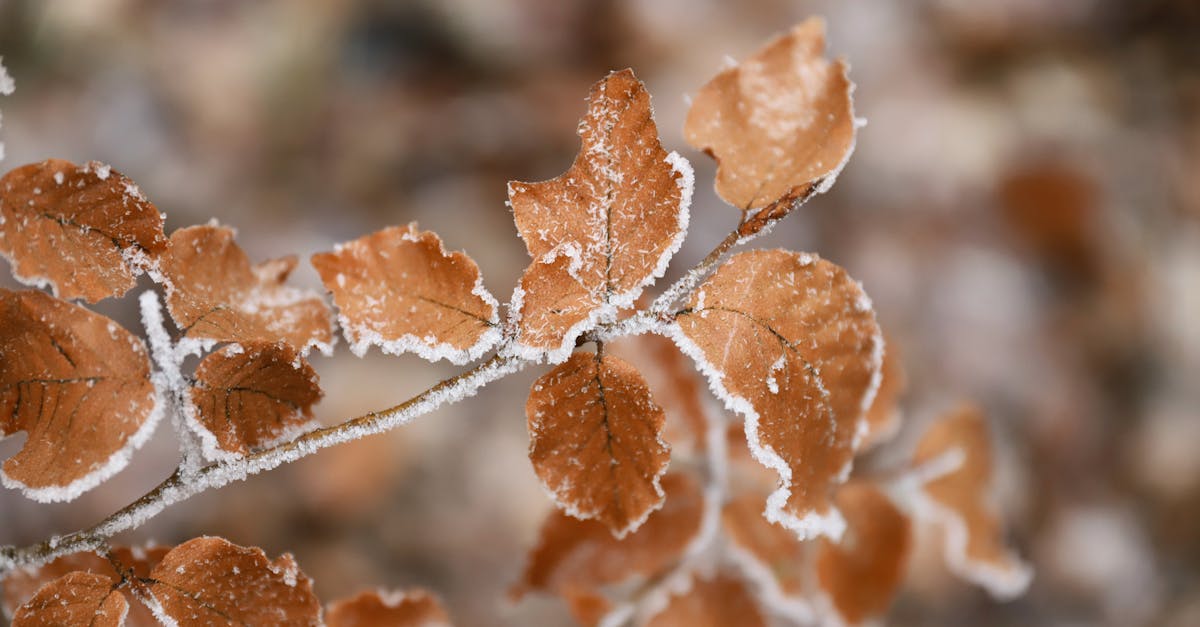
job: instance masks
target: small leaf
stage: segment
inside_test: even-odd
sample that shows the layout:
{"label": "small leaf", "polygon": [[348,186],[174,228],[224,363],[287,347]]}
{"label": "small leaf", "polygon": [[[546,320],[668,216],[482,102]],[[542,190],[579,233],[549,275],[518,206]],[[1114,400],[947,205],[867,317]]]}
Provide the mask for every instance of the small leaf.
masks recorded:
{"label": "small leaf", "polygon": [[226,342],[287,342],[304,353],[312,346],[328,354],[332,352],[331,312],[322,297],[317,293],[283,285],[298,261],[295,257],[272,260],[252,267],[247,256],[234,242],[234,231],[226,227],[206,225],[180,229],[171,234],[169,250],[162,263],[162,271],[166,281],[167,303],[171,316],[189,337]]}
{"label": "small leaf", "polygon": [[612,604],[607,597],[600,593],[586,590],[580,590],[569,588],[563,592],[569,611],[576,622],[585,627],[594,627],[600,624],[603,619],[612,609]]}
{"label": "small leaf", "polygon": [[738,496],[726,504],[722,513],[722,523],[736,555],[748,574],[760,586],[784,603],[805,605],[805,611],[811,612],[804,600],[806,568],[808,566],[806,544],[799,541],[793,532],[765,521],[762,515],[764,498],[757,494],[749,493]]}
{"label": "small leaf", "polygon": [[706,449],[709,421],[720,419],[721,408],[715,405],[702,376],[697,372],[690,359],[683,355],[670,339],[653,333],[623,337],[607,343],[605,350],[630,362],[642,372],[653,393],[656,402],[662,406],[666,417],[665,428],[666,439],[677,452],[682,444],[701,454]]}
{"label": "small leaf", "polygon": [[72,572],[85,572],[109,577],[113,584],[118,582],[119,578],[108,560],[91,551],[70,554],[59,557],[48,563],[37,567],[16,569],[4,576],[2,590],[2,602],[3,615],[12,616],[18,607],[30,600],[43,586]]}
{"label": "small leaf", "polygon": [[595,519],[606,525],[618,539],[639,526],[649,513],[661,506],[664,497],[659,481],[669,462],[669,446],[660,439],[664,421],[663,410],[652,400],[648,386],[634,367],[616,357],[579,352],[535,382],[525,407],[531,440],[529,455],[538,476],[566,512],[579,519]]}
{"label": "small leaf", "polygon": [[844,481],[853,459],[856,435],[878,386],[883,344],[870,302],[859,285],[837,266],[809,255],[779,250],[751,251],[734,256],[699,288],[686,309],[679,313],[670,333],[684,352],[694,358],[728,408],[746,416],[746,439],[757,461],[779,472],[781,487],[767,499],[766,517],[797,532],[802,539],[821,534],[838,537],[845,524],[831,502],[830,488]]}
{"label": "small leaf", "polygon": [[831,62],[824,58],[825,28],[823,20],[812,18],[794,27],[790,32],[770,42],[741,63],[723,71],[706,84],[694,98],[684,126],[685,140],[717,159],[716,191],[726,202],[745,211],[767,207],[767,213],[784,210],[792,202],[829,187],[852,153],[856,133],[851,94],[853,86],[846,76],[846,64],[840,60]]}
{"label": "small leaf", "polygon": [[965,405],[935,423],[921,439],[914,454],[914,464],[920,466],[951,457],[961,460],[954,470],[931,480],[923,486],[925,498],[920,501],[917,514],[931,517],[942,524],[946,531],[945,553],[949,568],[958,575],[985,588],[997,598],[1008,599],[1022,594],[1033,577],[1031,569],[1007,549],[1004,543],[1002,523],[985,498],[993,473],[990,437],[984,416],[978,408]]}
{"label": "small leaf", "polygon": [[836,502],[848,521],[848,530],[838,544],[822,538],[817,552],[816,571],[820,588],[828,596],[841,624],[855,625],[885,614],[905,577],[907,562],[912,542],[910,521],[878,488],[867,482],[851,481],[837,491]]}
{"label": "small leaf", "polygon": [[888,340],[886,344],[882,365],[880,383],[873,402],[866,415],[867,430],[860,445],[861,450],[869,449],[894,437],[899,430],[902,418],[900,407],[900,399],[907,387],[907,378],[898,349],[893,341]]}
{"label": "small leaf", "polygon": [[61,625],[87,625],[91,627],[120,627],[125,624],[125,618],[129,608],[129,603],[123,594],[116,590],[114,584],[109,577],[92,573],[72,572],[43,586],[31,599],[17,610],[13,619],[13,627],[39,627]]}
{"label": "small leaf", "polygon": [[582,147],[571,168],[558,178],[538,183],[509,182],[509,197],[517,227],[532,258],[511,304],[518,323],[517,351],[527,357],[560,362],[569,356],[579,335],[633,303],[646,285],[662,275],[671,256],[679,247],[686,232],[693,177],[690,165],[681,157],[662,148],[652,116],[649,94],[630,69],[612,73],[591,88],[588,112],[579,125]]}
{"label": "small leaf", "polygon": [[637,574],[650,575],[658,572],[676,561],[700,530],[704,507],[704,498],[700,488],[690,476],[674,473],[663,476],[662,484],[666,497],[663,507],[650,515],[645,524],[622,539],[615,539],[605,526],[596,521],[581,521],[557,511],[551,513],[542,525],[538,544],[531,552],[521,582],[513,588],[513,595],[518,598],[528,591],[537,590],[564,593],[570,590],[577,594],[606,584],[618,582]]}
{"label": "small leaf", "polygon": [[330,605],[326,617],[326,626],[331,627],[450,627],[451,620],[435,596],[424,590],[417,589],[398,593],[381,593],[377,591],[365,591],[354,597],[340,600]]}
{"label": "small leaf", "polygon": [[418,231],[414,223],[406,227],[391,227],[338,246],[334,252],[314,255],[311,260],[340,309],[339,320],[354,353],[361,357],[372,344],[390,354],[415,353],[431,361],[444,358],[456,364],[463,364],[478,358],[500,340],[498,305],[495,299],[483,286],[480,272],[474,261],[462,252],[447,253],[438,235],[428,231]]}
{"label": "small leaf", "polygon": [[128,463],[130,455],[147,440],[158,418],[156,392],[150,380],[150,362],[143,343],[112,320],[39,291],[16,292],[0,289],[0,434],[7,435],[24,430],[29,436],[21,450],[4,463],[0,478],[7,487],[22,489],[28,497],[45,502],[71,500],[121,470]]}
{"label": "small leaf", "polygon": [[755,600],[740,581],[724,575],[718,575],[711,579],[695,579],[687,592],[671,598],[667,606],[646,623],[647,627],[766,627],[767,623]]}
{"label": "small leaf", "polygon": [[250,342],[243,346],[231,345],[206,356],[197,368],[190,396],[194,410],[189,422],[200,436],[210,460],[245,455],[252,451],[291,438],[313,427],[312,407],[323,396],[316,372],[289,344]]}
{"label": "small leaf", "polygon": [[181,627],[234,624],[269,625],[320,625],[321,607],[312,590],[312,581],[302,573],[290,555],[285,554],[272,563],[261,549],[240,547],[220,538],[203,537],[191,540],[172,549],[151,572],[148,590],[152,607],[162,621],[173,620]]}
{"label": "small leaf", "polygon": [[135,276],[153,263],[166,247],[162,216],[131,180],[105,165],[93,161],[80,168],[68,161],[53,159],[16,168],[0,179],[0,253],[12,262],[14,275],[25,284],[50,285],[57,296],[66,299],[82,298],[91,302],[122,295],[135,285]]}

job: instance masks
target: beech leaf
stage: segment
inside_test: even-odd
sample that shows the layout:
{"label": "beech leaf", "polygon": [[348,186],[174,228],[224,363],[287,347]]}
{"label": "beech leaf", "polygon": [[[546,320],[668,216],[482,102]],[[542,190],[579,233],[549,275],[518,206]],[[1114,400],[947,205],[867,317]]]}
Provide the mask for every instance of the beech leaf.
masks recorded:
{"label": "beech leaf", "polygon": [[649,95],[630,69],[612,73],[591,88],[587,114],[578,126],[582,147],[570,169],[558,178],[538,183],[509,182],[508,193],[517,227],[532,258],[513,297],[512,309],[518,319],[517,354],[559,362],[568,357],[579,335],[633,303],[646,285],[661,275],[685,236],[694,175],[686,159],[662,149],[652,114]]}
{"label": "beech leaf", "polygon": [[314,292],[283,285],[298,261],[294,256],[268,261],[253,267],[244,252],[235,243],[232,229],[211,224],[180,229],[171,234],[169,250],[162,263],[169,313],[188,337],[225,342],[287,342],[302,352],[314,347],[331,355],[333,338],[331,313],[322,296]]}
{"label": "beech leaf", "polygon": [[739,627],[766,627],[767,623],[754,598],[739,580],[719,574],[711,579],[694,579],[689,590],[671,598],[667,606],[648,621],[645,627],[727,627],[735,625]]}
{"label": "beech leaf", "polygon": [[16,168],[0,178],[0,253],[12,262],[14,276],[24,284],[51,287],[56,295],[65,299],[83,298],[91,302],[122,295],[135,285],[135,276],[153,264],[166,247],[162,216],[132,181],[108,166],[93,161],[81,167],[68,161],[53,159]]}
{"label": "beech leaf", "polygon": [[312,581],[300,571],[292,557],[286,554],[271,562],[261,549],[241,547],[220,538],[204,537],[191,540],[172,549],[151,571],[147,601],[165,624],[169,619],[182,627],[235,624],[264,625],[320,625],[321,607],[312,589]]}
{"label": "beech leaf", "polygon": [[894,437],[900,428],[902,417],[900,406],[900,399],[907,387],[907,378],[896,344],[889,340],[886,344],[881,371],[881,380],[873,402],[866,415],[867,431],[863,438],[862,449],[871,448]]}
{"label": "beech leaf", "polygon": [[0,289],[0,436],[25,431],[29,435],[22,449],[3,463],[0,479],[6,487],[22,489],[28,497],[44,502],[72,500],[124,468],[131,454],[148,439],[160,415],[156,392],[150,380],[150,362],[143,343],[112,320],[39,291],[12,291]]}
{"label": "beech leaf", "polygon": [[190,392],[193,411],[189,412],[189,423],[201,438],[207,456],[212,460],[245,455],[254,450],[287,440],[313,427],[312,407],[323,396],[316,372],[290,345],[282,342],[274,344],[251,342],[244,345],[231,345],[206,356],[196,369],[195,383]]}
{"label": "beech leaf", "polygon": [[618,539],[636,528],[663,502],[664,494],[659,483],[669,461],[669,447],[661,438],[665,417],[662,409],[652,400],[649,388],[635,367],[609,354],[579,352],[534,382],[525,408],[531,440],[529,456],[542,483],[567,513],[579,519],[595,519],[607,526]]}
{"label": "beech leaf", "polygon": [[697,290],[689,305],[679,313],[669,332],[683,351],[694,359],[728,409],[745,415],[746,440],[756,460],[780,474],[781,486],[767,499],[766,518],[794,530],[802,540],[820,534],[838,537],[845,523],[831,501],[831,488],[844,481],[849,471],[866,410],[871,404],[879,382],[883,345],[869,298],[840,267],[811,255],[778,250],[745,251],[731,258]]}
{"label": "beech leaf", "polygon": [[807,545],[798,540],[793,532],[765,520],[762,515],[764,498],[758,494],[748,493],[734,498],[723,507],[722,522],[726,533],[739,563],[750,577],[781,605],[802,605],[800,612],[812,613],[804,599],[807,562]]}
{"label": "beech leaf", "polygon": [[431,361],[444,358],[456,364],[463,364],[478,358],[500,340],[498,302],[484,287],[479,269],[473,260],[463,252],[447,253],[439,237],[432,232],[419,230],[412,224],[406,227],[391,227],[338,246],[334,252],[314,255],[311,260],[339,308],[339,321],[353,352],[361,357],[372,344],[390,354],[415,353]]}
{"label": "beech leaf", "polygon": [[424,590],[416,589],[397,593],[389,593],[377,591],[365,591],[351,598],[340,600],[330,605],[325,619],[327,627],[450,627],[451,620],[435,596]]}
{"label": "beech leaf", "polygon": [[886,612],[904,579],[912,542],[910,521],[876,486],[864,481],[853,481],[841,486],[836,495],[836,502],[848,521],[848,530],[838,544],[823,538],[817,550],[816,570],[819,586],[827,596],[842,625],[861,624]]}
{"label": "beech leaf", "polygon": [[99,574],[80,572],[72,572],[43,586],[33,597],[15,612],[12,627],[39,627],[59,625],[87,625],[91,627],[122,627],[129,609],[128,599],[118,591],[110,578]]}
{"label": "beech leaf", "polygon": [[933,464],[950,456],[961,461],[954,470],[931,480],[924,485],[917,513],[929,516],[944,526],[946,534],[945,550],[948,567],[958,575],[985,588],[995,597],[1005,599],[1017,596],[1024,592],[1032,578],[1032,570],[1005,547],[1003,525],[986,498],[993,472],[990,436],[984,415],[976,406],[962,406],[931,426],[920,441],[914,454],[914,465]]}

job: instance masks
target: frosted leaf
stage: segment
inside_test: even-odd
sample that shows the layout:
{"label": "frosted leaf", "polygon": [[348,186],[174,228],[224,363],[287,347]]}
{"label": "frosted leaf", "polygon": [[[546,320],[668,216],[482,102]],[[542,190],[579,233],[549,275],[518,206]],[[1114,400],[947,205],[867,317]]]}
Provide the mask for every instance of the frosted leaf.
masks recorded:
{"label": "frosted leaf", "polygon": [[955,470],[941,474],[924,485],[916,510],[918,517],[929,517],[943,525],[945,532],[945,553],[949,568],[958,575],[985,588],[999,599],[1012,598],[1024,592],[1032,577],[1032,570],[1005,547],[1002,523],[986,498],[993,472],[990,436],[984,416],[977,407],[963,406],[935,423],[921,439],[914,454],[914,465],[919,467],[935,462],[955,450],[961,452],[961,462]]}
{"label": "frosted leaf", "polygon": [[253,267],[244,252],[235,244],[233,229],[214,225],[181,228],[171,235],[169,250],[162,263],[168,309],[172,317],[189,338],[208,339],[224,342],[285,341],[304,353],[312,346],[330,354],[333,340],[331,311],[320,294],[283,284],[298,261],[294,256],[268,261]]}
{"label": "frosted leaf", "polygon": [[162,217],[156,208],[140,194],[131,194],[126,190],[138,188],[128,178],[94,161],[81,167],[67,161],[52,159],[16,168],[0,178],[0,253],[12,262],[14,276],[24,284],[52,287],[56,295],[65,299],[83,298],[91,302],[122,295],[134,285],[137,274],[153,265],[154,261],[166,248]]}
{"label": "frosted leaf", "polygon": [[635,575],[650,576],[663,570],[677,560],[700,530],[704,511],[704,495],[695,480],[686,475],[672,473],[662,477],[662,487],[667,497],[662,508],[652,513],[641,527],[621,539],[616,539],[604,525],[594,520],[578,520],[558,511],[552,512],[543,523],[537,546],[531,551],[520,583],[513,588],[513,595],[518,598],[527,592],[537,590],[563,594],[569,590],[579,592],[622,581]]}
{"label": "frosted leaf", "polygon": [[110,578],[97,574],[81,572],[72,572],[43,586],[33,597],[16,611],[12,623],[13,627],[38,627],[50,625],[87,625],[93,627],[122,627],[129,609],[129,603],[122,593],[116,590]]}
{"label": "frosted leaf", "polygon": [[766,627],[767,623],[754,598],[741,582],[727,575],[720,574],[710,579],[696,579],[686,592],[672,597],[666,607],[655,615],[646,623],[646,627],[726,627],[734,625],[741,627]]}
{"label": "frosted leaf", "polygon": [[836,501],[848,522],[847,532],[837,544],[823,537],[817,550],[816,565],[817,581],[830,611],[836,614],[834,622],[845,625],[857,625],[883,615],[889,607],[905,577],[912,541],[910,520],[876,486],[864,481],[851,481],[837,490]]}
{"label": "frosted leaf", "polygon": [[587,114],[579,125],[582,147],[571,168],[558,178],[538,183],[510,182],[508,192],[516,224],[532,258],[514,295],[512,306],[518,329],[516,352],[522,356],[560,362],[568,357],[579,335],[633,303],[646,285],[664,273],[669,259],[679,247],[686,232],[693,180],[690,165],[681,157],[662,149],[652,115],[649,95],[630,69],[612,73],[592,87]]}
{"label": "frosted leaf", "polygon": [[883,345],[870,303],[860,287],[840,267],[812,256],[778,250],[744,252],[733,257],[703,284],[688,306],[679,313],[670,332],[683,351],[695,359],[713,389],[729,409],[745,416],[746,440],[756,460],[779,473],[781,485],[767,500],[766,517],[793,530],[803,539],[822,534],[837,538],[845,524],[831,501],[831,489],[848,476],[861,423],[878,387]]}
{"label": "frosted leaf", "polygon": [[327,627],[448,627],[452,624],[448,615],[437,598],[425,590],[416,589],[400,592],[364,591],[353,597],[337,601],[329,605],[325,619]]}
{"label": "frosted leaf", "polygon": [[744,210],[767,208],[768,213],[830,186],[853,150],[856,130],[851,95],[853,85],[846,76],[847,65],[841,60],[831,62],[824,57],[825,31],[824,21],[813,17],[765,45],[741,63],[725,69],[701,88],[694,98],[685,123],[684,134],[689,144],[712,155],[717,162],[716,191],[727,203]]}
{"label": "frosted leaf", "polygon": [[362,356],[370,345],[376,345],[389,354],[415,353],[429,360],[446,359],[458,365],[478,358],[500,340],[498,305],[495,299],[483,286],[479,269],[473,260],[462,252],[447,253],[437,235],[428,231],[418,231],[413,223],[406,227],[391,227],[338,246],[333,252],[314,255],[311,260],[339,308],[339,321],[354,353]]}
{"label": "frosted leaf", "polygon": [[0,597],[0,608],[5,616],[12,616],[18,607],[30,600],[42,586],[73,572],[86,572],[109,577],[113,584],[120,580],[109,561],[96,553],[88,551],[66,555],[40,566],[15,570],[5,576]]}
{"label": "frosted leaf", "polygon": [[230,345],[205,357],[196,369],[195,384],[190,391],[189,425],[198,433],[208,459],[220,459],[245,455],[254,450],[287,440],[314,427],[312,407],[322,396],[316,372],[289,344],[250,342],[243,346]]}
{"label": "frosted leaf", "polygon": [[653,333],[621,338],[606,345],[606,351],[634,364],[645,377],[657,403],[661,405],[666,417],[665,438],[677,452],[680,444],[690,444],[693,450],[703,452],[706,448],[705,439],[710,420],[721,420],[721,412],[706,388],[704,380],[691,363],[668,338]]}
{"label": "frosted leaf", "polygon": [[133,452],[147,440],[161,414],[156,392],[150,380],[150,360],[142,342],[108,318],[38,291],[16,292],[0,289],[0,434],[9,435],[21,430],[29,433],[23,448],[3,464],[0,479],[6,487],[22,489],[28,497],[45,502],[71,500],[124,468]]}
{"label": "frosted leaf", "polygon": [[762,515],[764,499],[762,495],[751,492],[732,498],[723,508],[722,522],[734,560],[750,580],[756,584],[765,603],[775,611],[802,623],[812,622],[813,611],[805,598],[809,545],[798,540],[793,532],[765,520]]}
{"label": "frosted leaf", "polygon": [[661,506],[664,497],[659,481],[668,464],[670,448],[661,438],[664,416],[662,409],[655,403],[644,380],[633,366],[616,357],[581,351],[534,382],[526,406],[530,443],[529,457],[544,486],[567,513],[579,519],[598,519],[619,538],[638,527],[652,511]]}
{"label": "frosted leaf", "polygon": [[155,613],[164,623],[183,626],[217,624],[320,625],[322,608],[312,590],[312,581],[300,571],[291,556],[286,554],[271,562],[261,549],[241,547],[220,538],[204,537],[191,540],[172,549],[151,572],[147,599]]}
{"label": "frosted leaf", "polygon": [[894,342],[888,341],[884,353],[881,372],[881,379],[877,393],[866,415],[865,428],[860,449],[871,448],[894,437],[900,428],[902,419],[900,400],[907,387],[907,377],[903,367],[901,356]]}

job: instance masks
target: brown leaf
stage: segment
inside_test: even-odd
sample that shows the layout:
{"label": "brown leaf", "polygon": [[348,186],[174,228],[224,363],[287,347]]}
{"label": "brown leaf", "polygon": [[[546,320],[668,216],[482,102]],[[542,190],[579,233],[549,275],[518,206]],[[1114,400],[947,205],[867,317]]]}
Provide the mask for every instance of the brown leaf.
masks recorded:
{"label": "brown leaf", "polygon": [[268,342],[285,341],[305,353],[312,346],[329,354],[332,350],[331,312],[321,296],[313,292],[284,285],[286,279],[297,263],[296,257],[273,260],[252,267],[246,254],[235,244],[233,229],[212,225],[181,228],[171,235],[169,250],[162,263],[162,270],[166,280],[167,303],[171,316],[189,337],[226,342]]}
{"label": "brown leaf", "polygon": [[591,591],[569,588],[563,592],[569,611],[577,623],[586,627],[593,627],[599,624],[612,609],[612,604],[603,594]]}
{"label": "brown leaf", "polygon": [[867,431],[862,440],[861,449],[866,450],[894,437],[900,428],[902,417],[900,407],[900,399],[907,387],[907,377],[903,367],[901,355],[894,341],[887,340],[883,358],[880,383],[873,402],[866,415]]}
{"label": "brown leaf", "polygon": [[243,346],[231,345],[206,356],[197,367],[191,397],[194,410],[189,417],[191,425],[199,434],[209,457],[213,459],[245,455],[254,450],[287,440],[313,426],[312,406],[322,398],[317,373],[289,344],[250,342]]}
{"label": "brown leaf", "polygon": [[340,309],[339,321],[354,353],[362,357],[371,345],[378,345],[385,354],[413,352],[431,361],[444,358],[456,364],[463,364],[478,358],[500,340],[498,305],[494,297],[484,288],[478,266],[463,252],[447,253],[439,237],[434,232],[417,230],[415,223],[405,227],[391,227],[338,246],[334,252],[314,255],[311,260]]}
{"label": "brown leaf", "polygon": [[640,574],[649,576],[664,569],[677,560],[687,546],[700,531],[704,507],[704,498],[699,485],[687,475],[673,473],[663,476],[662,484],[666,497],[663,507],[650,515],[645,524],[622,539],[615,539],[605,526],[596,521],[582,521],[557,511],[551,513],[543,523],[538,544],[531,552],[521,582],[513,588],[513,595],[518,598],[528,591],[537,590],[564,593],[569,590],[578,593]]}
{"label": "brown leaf", "polygon": [[108,577],[92,573],[72,572],[43,586],[33,597],[16,611],[13,621],[13,627],[47,627],[63,625],[87,625],[91,627],[119,627],[125,624],[124,620],[129,607],[128,601]]}
{"label": "brown leaf", "polygon": [[646,627],[765,627],[767,623],[755,600],[740,581],[724,575],[718,575],[710,580],[698,579],[693,580],[691,588],[684,594],[672,597],[667,607],[649,620]]}
{"label": "brown leaf", "polygon": [[51,286],[57,296],[66,299],[83,298],[91,302],[122,295],[135,285],[135,276],[151,264],[166,248],[162,216],[131,180],[105,165],[93,161],[80,168],[68,161],[53,159],[16,168],[0,179],[0,254],[12,261],[14,275],[25,284]]}
{"label": "brown leaf", "polygon": [[525,408],[531,440],[529,456],[543,485],[554,494],[560,507],[578,519],[598,519],[619,538],[636,528],[664,501],[659,479],[666,470],[670,454],[669,446],[660,438],[665,417],[638,371],[620,358],[581,351],[534,382]]}
{"label": "brown leaf", "polygon": [[912,542],[910,521],[876,486],[863,481],[851,481],[837,491],[836,502],[848,521],[848,531],[837,544],[822,538],[818,549],[816,565],[817,578],[822,591],[827,595],[842,624],[856,625],[886,612],[904,579]]}
{"label": "brown leaf", "polygon": [[805,578],[808,564],[806,546],[792,532],[765,520],[762,514],[765,499],[759,495],[751,493],[736,497],[726,504],[722,513],[722,521],[726,535],[742,560],[754,560],[747,569],[748,573],[770,573],[770,580],[757,582],[762,586],[775,592],[788,601],[802,598],[805,594]]}
{"label": "brown leaf", "polygon": [[351,598],[340,600],[330,605],[326,617],[327,627],[434,627],[451,625],[450,618],[435,597],[425,590],[416,589],[403,592],[383,595],[376,591],[365,591]]}
{"label": "brown leaf", "polygon": [[1002,523],[986,498],[993,472],[990,437],[983,413],[975,406],[963,406],[936,422],[921,439],[914,454],[914,465],[939,464],[948,459],[962,460],[954,470],[941,475],[922,486],[925,497],[917,510],[918,515],[928,515],[942,524],[946,531],[945,552],[949,568],[960,576],[986,588],[996,597],[1009,599],[1024,592],[1032,576],[1031,570],[1005,547]]}
{"label": "brown leaf", "polygon": [[692,171],[685,159],[662,149],[652,115],[649,95],[630,69],[610,74],[591,88],[588,112],[578,127],[583,145],[571,168],[558,178],[538,183],[509,182],[509,197],[518,229],[532,258],[512,302],[518,319],[518,352],[529,358],[567,359],[579,335],[591,328],[598,320],[615,317],[617,311],[634,303],[644,287],[663,273],[670,258],[682,242],[686,230],[692,186]]}
{"label": "brown leaf", "polygon": [[191,540],[172,549],[151,572],[148,592],[162,614],[174,620],[182,627],[206,625],[319,625],[322,608],[312,590],[312,581],[302,573],[290,555],[285,554],[272,563],[261,549],[240,547],[220,538],[203,537]]}
{"label": "brown leaf", "polygon": [[883,344],[870,302],[859,285],[839,267],[814,256],[779,250],[763,250],[736,254],[699,288],[687,308],[678,315],[671,334],[684,352],[694,358],[728,408],[746,416],[746,439],[757,460],[780,473],[781,487],[768,499],[766,517],[797,532],[802,539],[822,534],[838,537],[845,523],[830,501],[830,488],[846,479],[863,419],[877,389]]}
{"label": "brown leaf", "polygon": [[707,448],[706,438],[710,420],[721,420],[719,406],[714,405],[703,378],[696,370],[691,361],[667,338],[654,334],[623,337],[607,343],[605,350],[630,362],[644,375],[656,402],[660,404],[666,417],[664,439],[671,443],[674,450],[678,451],[680,445],[690,446],[693,451],[702,452]]}
{"label": "brown leaf", "polygon": [[150,363],[143,342],[108,318],[38,291],[0,291],[0,434],[7,435],[24,430],[29,435],[22,449],[4,463],[0,478],[6,486],[21,488],[28,497],[41,501],[69,501],[124,468],[132,452],[147,440],[158,418],[155,390],[150,380]]}
{"label": "brown leaf", "polygon": [[831,62],[824,58],[825,28],[823,20],[814,17],[792,28],[790,32],[771,41],[740,64],[722,71],[698,91],[683,127],[686,141],[714,157],[718,163],[716,191],[727,202],[746,211],[775,204],[774,211],[828,187],[849,158],[855,142],[855,123],[851,95],[853,86],[846,76],[847,66],[842,60]]}

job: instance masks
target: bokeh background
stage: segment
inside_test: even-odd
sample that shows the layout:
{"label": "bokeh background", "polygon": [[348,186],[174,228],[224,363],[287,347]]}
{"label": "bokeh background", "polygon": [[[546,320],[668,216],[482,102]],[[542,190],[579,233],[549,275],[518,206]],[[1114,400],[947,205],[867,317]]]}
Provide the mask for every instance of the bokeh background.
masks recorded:
{"label": "bokeh background", "polygon": [[[0,0],[0,54],[18,84],[16,94],[1,100],[7,169],[49,157],[109,162],[139,183],[175,228],[214,219],[239,227],[239,241],[255,259],[321,250],[387,225],[417,221],[478,260],[490,289],[504,299],[528,260],[505,204],[505,181],[549,179],[567,168],[578,145],[574,130],[589,85],[613,68],[634,67],[653,95],[663,143],[694,161],[698,180],[690,239],[672,271],[695,262],[737,219],[711,192],[712,164],[681,141],[686,99],[730,56],[744,57],[762,41],[812,13],[827,16],[832,51],[851,60],[858,114],[870,120],[839,183],[774,232],[764,244],[814,251],[843,265],[865,284],[910,376],[905,429],[871,464],[903,459],[923,425],[963,398],[978,401],[990,412],[1000,466],[995,496],[1011,521],[1012,542],[1038,569],[1028,595],[1005,605],[945,575],[932,542],[923,542],[889,622],[900,625],[1200,625],[1200,4],[1192,0],[874,0],[834,1],[590,0],[263,1]],[[442,596],[461,625],[568,625],[560,605],[535,598],[513,606],[504,597],[549,505],[525,457],[524,394],[540,369],[533,368],[409,426],[330,451],[176,506],[121,541],[174,543],[204,533],[295,555],[326,600],[371,586],[428,586]],[[89,525],[152,487],[174,467],[177,451],[166,424],[126,471],[73,504],[40,505],[0,490],[0,544],[27,543]],[[454,371],[411,358],[352,358],[343,346],[335,358],[314,358],[328,394],[318,413],[326,423],[393,404]],[[133,298],[99,307],[137,330]],[[296,281],[317,286],[312,268],[301,266]],[[19,447],[21,436],[0,444],[0,458]]]}

